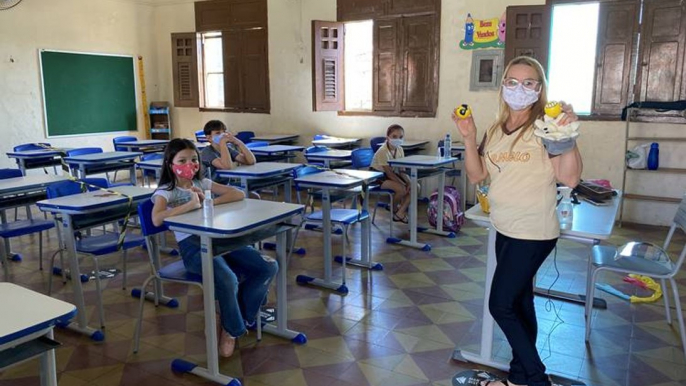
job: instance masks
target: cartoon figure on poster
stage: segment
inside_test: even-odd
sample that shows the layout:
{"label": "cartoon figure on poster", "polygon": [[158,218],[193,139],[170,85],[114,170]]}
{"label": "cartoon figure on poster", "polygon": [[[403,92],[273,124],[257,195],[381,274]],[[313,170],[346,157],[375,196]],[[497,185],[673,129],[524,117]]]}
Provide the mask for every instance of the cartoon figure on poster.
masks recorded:
{"label": "cartoon figure on poster", "polygon": [[502,48],[505,43],[505,27],[506,25],[504,12],[500,19],[494,18],[490,19],[474,20],[469,12],[465,21],[464,38],[459,44],[460,48],[469,50],[473,49],[488,48]]}

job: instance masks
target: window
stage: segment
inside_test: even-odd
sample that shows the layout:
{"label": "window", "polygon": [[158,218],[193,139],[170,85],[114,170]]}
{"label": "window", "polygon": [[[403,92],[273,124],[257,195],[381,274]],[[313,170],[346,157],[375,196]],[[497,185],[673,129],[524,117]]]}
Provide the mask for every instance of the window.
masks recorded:
{"label": "window", "polygon": [[438,80],[440,28],[440,0],[337,0],[339,22],[313,21],[313,111],[337,111],[347,114],[364,114],[390,116],[435,117],[438,98]]}
{"label": "window", "polygon": [[345,81],[344,86],[346,91],[345,96],[345,110],[350,111],[372,111],[373,49],[373,20],[345,23],[345,30],[344,43],[346,48],[344,54]]}
{"label": "window", "polygon": [[[507,11],[506,62],[518,55],[533,55],[546,67],[550,85],[550,98],[571,101],[579,112],[599,119],[618,119],[624,107],[637,101],[668,102],[686,99],[686,77],[684,73],[684,56],[686,41],[686,3],[680,0],[608,0],[592,1],[570,0],[547,0],[547,6],[510,6]],[[676,112],[652,112],[644,110],[638,120],[685,123],[685,119]],[[573,58],[564,55],[573,52]]]}
{"label": "window", "polygon": [[173,63],[174,73],[175,107],[196,107],[234,112],[269,113],[270,109],[268,51],[267,12],[267,0],[210,0],[195,3],[196,33],[172,33]]}
{"label": "window", "polygon": [[202,54],[203,81],[204,91],[204,101],[203,106],[209,108],[224,108],[224,82],[222,48],[222,37],[221,32],[210,32],[201,34],[202,40],[202,46],[201,50]]}
{"label": "window", "polygon": [[573,105],[576,113],[580,115],[590,115],[592,105],[596,50],[598,9],[598,3],[587,3],[585,4],[567,4],[554,6],[552,14],[552,24],[548,75],[549,79],[548,96],[549,100],[563,100]]}

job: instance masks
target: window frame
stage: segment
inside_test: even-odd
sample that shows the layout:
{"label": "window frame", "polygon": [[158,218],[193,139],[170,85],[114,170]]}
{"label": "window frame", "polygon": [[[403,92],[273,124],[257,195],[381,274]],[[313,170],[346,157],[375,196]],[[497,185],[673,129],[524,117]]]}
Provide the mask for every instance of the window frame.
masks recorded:
{"label": "window frame", "polygon": [[[200,100],[200,108],[204,110],[224,110],[226,107],[212,106],[207,106],[207,79],[209,74],[220,74],[222,79],[222,84],[224,81],[224,70],[223,59],[222,62],[222,72],[208,72],[207,69],[205,57],[205,40],[210,39],[219,39],[222,43],[222,51],[223,49],[223,40],[221,31],[208,31],[199,33],[200,37],[200,43],[198,51],[198,56],[201,63],[201,69],[200,73],[202,78],[202,85],[200,85],[202,92]],[[207,34],[219,34],[216,36],[206,37]]]}

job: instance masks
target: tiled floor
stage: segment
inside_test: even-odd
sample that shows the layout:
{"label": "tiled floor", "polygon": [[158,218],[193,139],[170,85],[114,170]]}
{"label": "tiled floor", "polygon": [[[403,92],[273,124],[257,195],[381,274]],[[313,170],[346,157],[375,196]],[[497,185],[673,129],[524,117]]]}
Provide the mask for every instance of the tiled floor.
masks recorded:
{"label": "tiled floor", "polygon": [[[483,302],[486,231],[468,222],[455,240],[420,234],[420,239],[432,243],[431,253],[385,244],[389,213],[384,211],[373,229],[373,259],[384,264],[384,271],[370,272],[356,268],[348,268],[348,296],[294,284],[297,273],[322,274],[322,234],[301,230],[298,244],[308,248],[306,257],[293,256],[288,266],[290,327],[307,333],[308,344],[298,345],[266,335],[259,343],[252,334],[240,339],[240,349],[230,358],[219,361],[223,373],[236,376],[247,386],[451,385],[451,377],[457,372],[474,366],[450,360],[455,347],[478,351]],[[585,344],[582,306],[538,298],[539,350],[549,370],[584,381],[588,385],[686,385],[686,364],[679,340],[678,327],[666,324],[662,302],[636,305],[606,294],[601,294],[609,302],[608,310],[596,311],[590,344]],[[156,308],[147,303],[144,315],[144,332],[140,353],[132,354],[137,301],[121,288],[121,275],[106,281],[106,341],[100,344],[68,331],[57,329],[55,337],[64,344],[57,352],[59,385],[183,385],[203,383],[194,376],[174,374],[170,369],[171,359],[180,357],[201,362],[205,359],[201,291],[181,285],[166,285],[166,292],[181,300],[179,309]],[[555,258],[551,256],[539,273],[540,286],[583,292],[588,246],[561,240]],[[11,263],[12,281],[41,292],[47,292],[47,271],[38,271],[36,236],[13,240],[13,250],[24,252],[24,262]],[[38,385],[38,362],[34,360],[0,372],[0,385]],[[611,242],[620,245],[630,238],[662,243],[667,231],[664,227],[618,227]],[[148,276],[147,253],[138,249],[129,256],[129,287],[139,284]],[[620,275],[605,275],[602,280],[625,292],[642,294],[639,290],[621,281]],[[90,321],[96,322],[94,282],[84,285]],[[509,348],[499,333],[494,348],[497,356],[507,362]],[[71,287],[56,281],[57,297],[71,300]],[[670,252],[677,255],[686,239],[679,233]],[[55,232],[51,230],[46,257],[57,249]],[[679,279],[682,296],[686,296],[686,278]],[[334,236],[334,251],[340,250],[341,236]],[[408,231],[406,226],[395,226],[398,234]],[[119,255],[111,257],[111,265],[118,264]],[[335,266],[335,274],[340,276],[340,266]]]}

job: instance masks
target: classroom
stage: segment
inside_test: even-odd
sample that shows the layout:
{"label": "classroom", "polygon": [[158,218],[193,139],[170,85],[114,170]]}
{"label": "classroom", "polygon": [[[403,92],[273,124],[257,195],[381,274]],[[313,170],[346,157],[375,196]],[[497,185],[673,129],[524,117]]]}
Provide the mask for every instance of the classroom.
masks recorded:
{"label": "classroom", "polygon": [[[0,299],[0,385],[172,385],[209,384],[275,386],[376,385],[677,385],[686,383],[686,341],[682,311],[685,277],[680,270],[686,251],[686,6],[677,0],[0,0],[0,237],[2,241]],[[228,330],[226,271],[239,289],[251,284],[228,256],[261,256],[269,280],[235,296],[240,335]],[[201,170],[178,167],[184,156]],[[189,253],[198,258],[191,269]]]}

